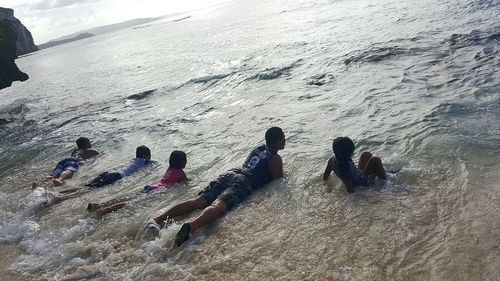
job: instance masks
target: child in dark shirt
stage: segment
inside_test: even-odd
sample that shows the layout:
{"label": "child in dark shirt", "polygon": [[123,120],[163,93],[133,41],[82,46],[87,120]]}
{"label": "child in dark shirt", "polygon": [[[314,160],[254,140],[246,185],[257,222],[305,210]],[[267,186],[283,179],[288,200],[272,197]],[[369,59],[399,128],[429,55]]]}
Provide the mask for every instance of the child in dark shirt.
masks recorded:
{"label": "child in dark shirt", "polygon": [[56,166],[50,175],[44,178],[37,182],[32,182],[32,189],[36,188],[39,184],[47,181],[52,179],[54,186],[59,186],[63,184],[65,180],[72,178],[74,174],[78,171],[79,167],[83,164],[83,160],[90,159],[100,154],[97,151],[92,149],[91,143],[89,139],[85,137],[81,137],[76,140],[77,145],[76,149],[72,151],[71,156],[62,160],[58,162]]}
{"label": "child in dark shirt", "polygon": [[372,185],[375,177],[381,179],[388,179],[380,157],[373,156],[370,152],[363,152],[359,158],[358,167],[355,166],[352,160],[352,157],[355,149],[353,141],[347,137],[339,137],[334,139],[332,147],[333,147],[334,155],[328,161],[323,177],[324,181],[328,179],[332,171],[340,178],[349,193],[353,193],[355,187],[362,186]]}

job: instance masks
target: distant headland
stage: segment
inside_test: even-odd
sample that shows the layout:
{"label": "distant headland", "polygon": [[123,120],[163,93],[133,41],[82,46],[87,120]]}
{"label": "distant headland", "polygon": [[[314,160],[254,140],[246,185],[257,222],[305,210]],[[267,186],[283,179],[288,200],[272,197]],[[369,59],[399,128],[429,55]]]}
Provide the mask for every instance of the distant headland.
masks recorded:
{"label": "distant headland", "polygon": [[39,49],[44,49],[59,45],[75,41],[91,37],[95,36],[94,34],[85,32],[84,33],[80,33],[77,35],[73,37],[67,38],[68,39],[53,40],[43,44],[38,45]]}

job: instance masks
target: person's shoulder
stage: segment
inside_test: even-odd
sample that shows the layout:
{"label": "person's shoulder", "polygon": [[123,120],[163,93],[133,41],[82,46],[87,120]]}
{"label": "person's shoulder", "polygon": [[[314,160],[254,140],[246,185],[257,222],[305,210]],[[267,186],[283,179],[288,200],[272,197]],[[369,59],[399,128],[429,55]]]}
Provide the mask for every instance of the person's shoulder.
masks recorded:
{"label": "person's shoulder", "polygon": [[266,148],[268,147],[264,144],[261,144],[257,146],[252,149],[252,152],[261,151],[268,149]]}
{"label": "person's shoulder", "polygon": [[86,159],[87,159],[98,156],[99,154],[100,153],[95,150],[91,149],[87,149],[83,150],[80,150],[76,152],[76,155],[80,157],[85,160]]}
{"label": "person's shoulder", "polygon": [[277,163],[282,163],[282,159],[280,155],[276,153],[277,154],[272,155],[269,161],[270,165],[272,165],[274,163],[279,164]]}
{"label": "person's shoulder", "polygon": [[147,166],[145,165],[150,165],[156,162],[154,161],[149,159],[141,158],[133,158],[130,163],[136,163],[140,165]]}

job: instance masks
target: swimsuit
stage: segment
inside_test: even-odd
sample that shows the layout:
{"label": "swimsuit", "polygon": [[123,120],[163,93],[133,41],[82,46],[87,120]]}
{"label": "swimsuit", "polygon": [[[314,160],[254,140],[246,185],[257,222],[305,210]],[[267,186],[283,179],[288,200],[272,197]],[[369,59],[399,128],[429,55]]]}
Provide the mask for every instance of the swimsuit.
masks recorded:
{"label": "swimsuit", "polygon": [[[356,167],[352,161],[349,161],[348,166],[349,164],[349,173],[351,177],[351,182],[353,186],[353,187],[362,186],[367,186],[371,183],[369,183],[369,178],[365,177],[363,172],[358,168]],[[343,179],[340,172],[337,161],[335,157],[333,157],[329,162],[331,166],[332,167],[330,167],[339,178]]]}
{"label": "swimsuit", "polygon": [[75,157],[70,157],[64,159],[57,163],[56,168],[52,171],[51,175],[55,177],[59,177],[62,173],[62,172],[67,171],[77,172],[79,168],[83,163],[81,160]]}

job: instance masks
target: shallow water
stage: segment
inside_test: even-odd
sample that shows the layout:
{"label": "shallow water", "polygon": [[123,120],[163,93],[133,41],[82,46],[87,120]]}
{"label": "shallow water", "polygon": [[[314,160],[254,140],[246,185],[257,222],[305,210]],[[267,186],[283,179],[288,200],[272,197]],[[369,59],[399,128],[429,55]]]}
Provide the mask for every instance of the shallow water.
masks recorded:
{"label": "shallow water", "polygon": [[[421,1],[414,2],[380,1],[238,1],[191,14],[191,18],[180,22],[162,21],[140,29],[128,29],[48,49],[18,60],[19,67],[30,74],[30,80],[1,91],[0,117],[9,121],[0,126],[0,231],[2,279],[95,280],[299,280],[496,280],[500,274],[499,166],[500,146],[499,73],[500,7],[498,1]],[[264,131],[273,124],[284,128],[288,144],[282,152],[286,176],[285,180],[272,183],[212,225],[201,230],[180,250],[169,248],[178,225],[171,226],[158,241],[146,242],[134,238],[146,218],[184,199],[192,197],[220,173],[241,164],[249,150],[263,141]],[[75,139],[82,135],[91,137],[95,148],[106,153],[101,158],[84,166],[68,186],[80,185],[102,171],[118,167],[132,157],[136,146],[146,144],[160,164],[114,185],[47,208],[43,206],[43,195],[31,194],[29,184],[33,179],[49,173],[55,163],[71,151]],[[387,168],[404,168],[391,180],[348,196],[337,179],[323,183],[320,176],[331,153],[331,139],[345,134],[356,141],[357,153],[368,149],[382,158]],[[187,176],[193,180],[166,193],[140,197],[132,207],[119,211],[99,221],[86,213],[86,203],[134,193],[145,184],[160,179],[167,166],[169,153],[176,148],[188,152]]]}

